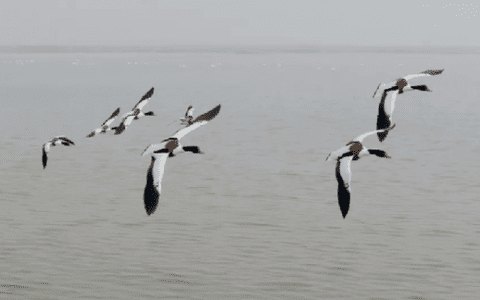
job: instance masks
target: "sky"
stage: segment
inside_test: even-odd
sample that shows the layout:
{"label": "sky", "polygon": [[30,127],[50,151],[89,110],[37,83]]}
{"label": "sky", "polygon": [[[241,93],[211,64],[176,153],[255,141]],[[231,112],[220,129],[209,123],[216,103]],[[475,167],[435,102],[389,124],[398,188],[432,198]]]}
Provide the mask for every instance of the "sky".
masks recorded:
{"label": "sky", "polygon": [[381,0],[214,0],[17,0],[0,2],[0,45],[104,45],[111,46],[136,45],[143,46],[182,45],[345,45],[372,46],[480,46],[480,36],[477,32],[480,27],[479,1],[456,2],[440,0],[405,0],[399,1]]}

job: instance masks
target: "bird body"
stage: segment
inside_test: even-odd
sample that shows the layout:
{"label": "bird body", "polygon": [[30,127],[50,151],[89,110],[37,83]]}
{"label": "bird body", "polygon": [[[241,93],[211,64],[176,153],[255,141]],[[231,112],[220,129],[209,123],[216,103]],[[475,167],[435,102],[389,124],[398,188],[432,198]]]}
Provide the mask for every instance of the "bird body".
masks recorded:
{"label": "bird body", "polygon": [[[379,105],[377,119],[376,129],[380,130],[389,128],[393,122],[392,116],[394,111],[395,101],[398,95],[408,91],[418,90],[432,92],[426,85],[419,85],[411,86],[408,81],[413,78],[438,75],[442,73],[443,69],[441,70],[428,70],[415,74],[408,75],[393,82],[386,84],[379,84],[373,96],[374,97],[381,94],[381,99]],[[380,142],[384,141],[388,134],[388,130],[376,133]],[[377,91],[382,87],[382,92],[377,94]]]}
{"label": "bird body", "polygon": [[[351,164],[352,160],[357,160],[364,156],[375,155],[384,158],[390,158],[385,151],[378,149],[369,149],[363,146],[362,143],[363,139],[373,134],[380,132],[380,130],[370,131],[357,137],[341,148],[334,151],[328,155],[326,160],[329,161],[336,159],[337,162],[335,172],[338,185],[337,193],[339,206],[342,213],[343,218],[345,218],[349,210],[351,189],[351,179],[352,175],[351,168]],[[385,130],[389,131],[395,127],[395,125]]]}
{"label": "bird body", "polygon": [[48,154],[51,148],[58,145],[62,145],[66,146],[75,145],[74,142],[64,136],[59,136],[55,137],[51,140],[45,143],[44,144],[42,148],[42,163],[44,170],[46,167],[48,158]]}
{"label": "bird body", "polygon": [[181,123],[181,125],[185,125],[189,126],[189,125],[193,124],[193,113],[194,109],[193,106],[190,105],[187,109],[186,113],[185,114],[184,118],[180,119]]}
{"label": "bird body", "polygon": [[92,137],[96,135],[97,134],[103,134],[110,130],[114,130],[111,128],[110,129],[110,125],[115,119],[118,115],[120,111],[120,106],[119,109],[118,107],[106,121],[98,128],[94,130],[88,135],[85,137]]}
{"label": "bird body", "polygon": [[152,157],[151,163],[147,172],[147,179],[144,191],[144,202],[147,215],[154,213],[157,207],[161,191],[161,182],[163,178],[165,165],[168,157],[172,157],[180,153],[187,152],[191,152],[197,154],[204,154],[200,150],[198,146],[182,146],[179,141],[183,137],[188,133],[201,126],[206,124],[216,116],[220,110],[220,104],[217,107],[206,113],[198,117],[191,125],[177,131],[171,137],[164,140],[158,144],[151,144],[143,151],[142,156],[149,155],[149,153]]}
{"label": "bird body", "polygon": [[115,130],[115,135],[121,134],[133,121],[134,119],[138,119],[143,116],[153,116],[155,115],[153,111],[151,111],[144,113],[142,112],[142,108],[147,104],[149,100],[152,96],[154,92],[154,88],[152,87],[147,93],[143,95],[140,101],[133,107],[131,111],[123,115],[121,123],[117,126],[118,127],[111,128]]}
{"label": "bird body", "polygon": [[380,83],[374,93],[372,97],[376,97],[378,90],[391,89],[389,88],[395,87],[398,89],[398,93],[401,94],[407,91],[417,90],[424,91],[430,91],[426,85],[411,86],[408,81],[414,78],[422,77],[427,76],[432,76],[441,74],[445,70],[443,69],[441,70],[427,70],[419,73],[413,74],[408,75],[402,78],[400,78],[392,82],[388,83]]}

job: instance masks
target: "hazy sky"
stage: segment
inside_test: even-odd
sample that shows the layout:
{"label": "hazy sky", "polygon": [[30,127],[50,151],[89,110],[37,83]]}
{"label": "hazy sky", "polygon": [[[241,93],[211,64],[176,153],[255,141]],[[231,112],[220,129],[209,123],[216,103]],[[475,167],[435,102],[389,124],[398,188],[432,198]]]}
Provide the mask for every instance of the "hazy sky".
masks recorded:
{"label": "hazy sky", "polygon": [[355,45],[440,45],[444,46],[455,45],[480,46],[480,16],[478,12],[479,1],[460,2],[425,0],[404,0],[400,1],[380,0],[279,0],[275,1],[263,0],[41,0],[14,0],[0,2],[0,45],[158,45],[193,44],[292,44]]}

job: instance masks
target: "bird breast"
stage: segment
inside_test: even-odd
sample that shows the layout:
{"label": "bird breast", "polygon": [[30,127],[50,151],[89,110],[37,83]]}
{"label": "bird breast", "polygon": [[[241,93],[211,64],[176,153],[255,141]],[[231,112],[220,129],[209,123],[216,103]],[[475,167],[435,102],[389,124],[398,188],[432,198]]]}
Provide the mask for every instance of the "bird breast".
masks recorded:
{"label": "bird breast", "polygon": [[398,88],[398,89],[402,90],[401,89],[408,85],[407,79],[406,81],[404,78],[401,78],[397,80],[396,84]]}
{"label": "bird breast", "polygon": [[352,142],[354,143],[350,146],[349,150],[355,154],[353,155],[357,155],[362,151],[363,147],[361,143],[357,142]]}

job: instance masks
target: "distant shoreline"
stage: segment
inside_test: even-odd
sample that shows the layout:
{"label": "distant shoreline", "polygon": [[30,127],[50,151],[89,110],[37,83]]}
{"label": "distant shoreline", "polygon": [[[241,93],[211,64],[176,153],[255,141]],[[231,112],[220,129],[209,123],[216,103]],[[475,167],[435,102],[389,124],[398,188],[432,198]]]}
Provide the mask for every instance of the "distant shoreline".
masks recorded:
{"label": "distant shoreline", "polygon": [[223,53],[246,54],[290,53],[393,53],[432,54],[480,54],[480,47],[466,46],[453,46],[449,47],[443,46],[335,46],[305,45],[292,46],[288,45],[266,45],[262,46],[246,45],[190,45],[148,46],[61,46],[42,45],[40,46],[29,45],[19,45],[15,46],[0,46],[0,53],[107,53]]}

